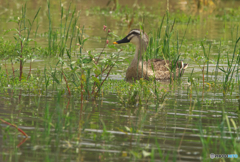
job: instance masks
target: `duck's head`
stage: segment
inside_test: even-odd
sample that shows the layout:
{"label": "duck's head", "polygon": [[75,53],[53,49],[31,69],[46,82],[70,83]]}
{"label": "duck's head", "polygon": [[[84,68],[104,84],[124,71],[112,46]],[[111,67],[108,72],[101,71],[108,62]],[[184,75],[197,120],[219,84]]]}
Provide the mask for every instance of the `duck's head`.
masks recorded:
{"label": "duck's head", "polygon": [[136,46],[140,46],[141,44],[141,40],[147,47],[148,43],[148,38],[147,34],[138,29],[134,29],[130,31],[127,36],[122,39],[118,41],[116,41],[112,44],[130,43],[128,42],[130,42],[136,45]]}

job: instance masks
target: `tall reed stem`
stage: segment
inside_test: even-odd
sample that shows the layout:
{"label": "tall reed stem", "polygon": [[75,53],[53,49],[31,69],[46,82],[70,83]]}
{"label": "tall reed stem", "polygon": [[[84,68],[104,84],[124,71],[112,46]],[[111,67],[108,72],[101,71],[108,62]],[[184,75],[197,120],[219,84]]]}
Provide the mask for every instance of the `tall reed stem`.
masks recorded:
{"label": "tall reed stem", "polygon": [[30,66],[29,73],[27,79],[28,80],[31,74],[31,68],[32,62],[30,57]]}
{"label": "tall reed stem", "polygon": [[6,59],[5,62],[5,67],[8,80],[9,80],[8,69],[7,71]]}
{"label": "tall reed stem", "polygon": [[62,69],[62,74],[66,83],[66,87],[67,85],[69,95],[71,96],[71,94],[69,86],[66,78]]}
{"label": "tall reed stem", "polygon": [[12,60],[11,63],[13,74],[14,79],[15,78],[15,74],[13,64]]}
{"label": "tall reed stem", "polygon": [[204,82],[205,80],[204,75],[204,71],[205,63],[204,63],[202,71],[203,84],[202,96],[202,100],[203,100],[204,92]]}

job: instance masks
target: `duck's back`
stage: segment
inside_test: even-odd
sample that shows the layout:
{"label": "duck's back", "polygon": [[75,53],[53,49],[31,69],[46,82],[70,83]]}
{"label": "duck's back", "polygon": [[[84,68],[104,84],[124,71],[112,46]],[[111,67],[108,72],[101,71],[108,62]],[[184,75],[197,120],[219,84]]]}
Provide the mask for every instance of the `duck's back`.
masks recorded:
{"label": "duck's back", "polygon": [[[165,61],[164,59],[153,59],[143,62],[143,66],[141,61],[140,63],[139,61],[138,68],[137,70],[135,66],[131,66],[127,69],[126,78],[128,80],[133,80],[131,79],[137,80],[143,77],[143,78],[148,79],[152,77],[156,79],[157,80],[166,80],[170,79],[170,74],[169,69],[173,68],[172,67],[172,63],[168,60]],[[178,61],[176,67],[175,65],[176,70],[175,77],[179,77],[179,71],[181,76],[182,75],[184,71],[185,68],[182,68],[188,65],[183,65],[183,63],[182,61]],[[174,76],[174,74],[171,75]],[[143,76],[142,74],[143,71]]]}
{"label": "duck's back", "polygon": [[[165,80],[170,79],[170,73],[169,69],[172,69],[174,62],[170,62],[169,60],[159,59],[150,59],[152,60],[145,61],[144,64],[149,70],[145,70],[150,73],[149,74],[148,77],[155,74],[155,79],[160,80]],[[174,68],[176,69],[175,77],[178,77],[180,72],[180,75],[183,74],[183,73],[185,69],[184,67],[186,66],[187,68],[187,63],[185,66],[182,61],[178,61]],[[175,74],[172,74],[172,78],[174,75]],[[154,70],[154,74],[153,72]]]}
{"label": "duck's back", "polygon": [[150,70],[154,69],[155,73],[157,71],[168,71],[167,66],[169,63],[168,59],[167,61],[166,61],[162,59],[150,59],[152,60],[145,61],[144,64],[147,68],[148,66],[149,71]]}

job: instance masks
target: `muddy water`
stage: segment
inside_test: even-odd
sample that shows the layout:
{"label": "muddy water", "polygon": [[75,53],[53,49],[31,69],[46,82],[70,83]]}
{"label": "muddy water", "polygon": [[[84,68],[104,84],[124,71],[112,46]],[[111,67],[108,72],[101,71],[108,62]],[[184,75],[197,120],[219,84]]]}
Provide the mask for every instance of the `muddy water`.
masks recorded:
{"label": "muddy water", "polygon": [[[190,96],[190,89],[187,85],[187,79],[194,67],[196,71],[196,76],[201,75],[200,68],[190,59],[186,58],[190,65],[183,78],[183,85],[178,87],[171,87],[171,93],[164,104],[157,105],[153,102],[144,107],[136,105],[132,108],[125,108],[119,103],[116,93],[107,94],[95,102],[87,102],[81,105],[79,101],[79,95],[69,98],[64,95],[60,97],[56,91],[49,92],[47,96],[40,96],[30,92],[8,91],[0,94],[0,117],[14,123],[31,137],[18,148],[15,147],[21,144],[23,138],[12,128],[8,128],[6,124],[1,123],[0,142],[0,161],[116,161],[150,161],[151,157],[145,155],[155,150],[153,158],[157,161],[169,159],[179,161],[201,161],[205,148],[215,153],[223,151],[219,147],[220,140],[222,133],[228,147],[229,132],[225,126],[221,127],[223,109],[228,112],[229,118],[237,119],[236,109],[239,105],[236,95],[231,98],[224,98],[220,92],[212,93],[206,91],[204,98],[205,104],[200,104],[202,100],[201,91],[193,90]],[[199,23],[190,25],[186,35],[188,42],[185,46],[190,46],[195,41],[200,41],[205,38],[210,41],[217,40],[231,40],[230,29],[224,29],[225,22],[207,16],[214,12],[214,8],[207,11],[197,10],[195,1],[176,1],[170,0],[169,9],[172,14],[180,10],[193,15],[199,15]],[[123,22],[103,15],[86,14],[87,10],[96,6],[105,7],[108,1],[86,0],[72,2],[81,13],[79,26],[85,26],[85,33],[89,38],[85,48],[100,51],[104,44],[93,38],[97,36],[104,40],[105,34],[101,31],[104,24],[117,34],[123,36],[127,27]],[[6,21],[21,13],[21,7],[25,1],[12,0],[8,1],[1,1],[1,7],[0,18],[1,22],[0,31],[1,36],[8,29],[13,28],[14,24]],[[40,6],[42,7],[39,17],[39,33],[48,32],[47,6],[45,2],[39,1],[28,1],[27,6],[27,16],[32,17]],[[138,0],[138,4],[144,4],[150,12],[164,14],[167,4],[156,0],[142,1]],[[59,1],[51,1],[53,25],[56,29],[60,20]],[[46,64],[56,64],[55,59],[50,60],[42,58],[34,62],[33,70],[44,68]],[[124,63],[122,68],[114,71],[119,74],[110,77],[120,81],[123,77],[128,63]],[[231,7],[237,6],[239,2],[226,1],[218,5]],[[45,43],[48,38],[38,35],[36,40],[43,46],[47,46]],[[202,139],[215,141],[210,147],[206,147],[201,143]],[[179,23],[175,27],[180,31],[185,29],[187,25]],[[134,2],[123,0],[119,4],[132,6]],[[133,57],[128,53],[122,53],[123,57],[131,59]],[[13,32],[3,36],[11,41]],[[62,1],[64,8],[68,7],[69,1]],[[145,28],[149,32],[155,28],[150,25]],[[28,70],[29,65],[27,62],[24,70]],[[135,23],[132,28],[139,27]],[[158,20],[150,19],[149,22]],[[184,32],[179,32],[182,37]],[[218,49],[215,48],[215,55]],[[162,83],[167,87],[167,83]]]}

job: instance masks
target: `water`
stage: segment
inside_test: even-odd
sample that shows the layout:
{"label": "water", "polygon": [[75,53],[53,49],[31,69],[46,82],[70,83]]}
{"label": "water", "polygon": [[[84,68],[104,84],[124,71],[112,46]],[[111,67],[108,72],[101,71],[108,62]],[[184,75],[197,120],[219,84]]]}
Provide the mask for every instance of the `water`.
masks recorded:
{"label": "water", "polygon": [[[107,95],[105,99],[92,102],[85,103],[82,109],[78,98],[33,96],[31,98],[24,93],[20,101],[18,93],[0,98],[4,99],[0,102],[2,106],[1,113],[2,118],[12,118],[12,123],[18,123],[18,127],[26,132],[31,137],[18,148],[14,148],[24,139],[12,128],[6,129],[6,124],[1,124],[3,134],[9,133],[6,138],[1,135],[2,154],[1,155],[2,161],[9,161],[13,160],[22,161],[46,161],[48,158],[51,161],[78,161],[80,157],[84,161],[118,161],[132,159],[138,159],[132,155],[137,154],[141,155],[142,149],[150,153],[153,148],[157,149],[156,140],[160,146],[162,152],[165,156],[169,154],[170,159],[175,156],[179,143],[183,139],[177,158],[186,161],[199,161],[203,150],[204,149],[199,139],[200,125],[205,133],[202,135],[204,139],[219,140],[221,131],[217,128],[222,118],[222,107],[226,107],[229,117],[237,120],[238,116],[235,112],[237,103],[236,100],[229,100],[225,105],[221,103],[222,97],[217,95],[209,104],[198,107],[196,101],[189,102],[190,100],[184,90],[183,93],[177,93],[169,98],[164,104],[157,107],[153,104],[147,106],[130,108],[125,108],[119,104],[115,95]],[[205,134],[207,129],[215,131],[209,134]],[[155,160],[160,159],[156,151]],[[219,148],[209,148],[215,151]],[[227,127],[224,132],[228,134]],[[227,134],[224,138],[228,139]],[[211,93],[209,97],[213,97]],[[107,132],[103,132],[106,128]]]}
{"label": "water", "polygon": [[[48,91],[47,95],[38,95],[37,90],[31,89],[26,92],[18,90],[6,89],[0,96],[0,118],[15,124],[29,135],[29,139],[21,143],[24,139],[17,130],[1,122],[0,129],[0,161],[118,161],[151,161],[150,153],[154,151],[153,158],[157,161],[165,160],[188,161],[201,161],[210,157],[203,152],[224,153],[234,154],[234,152],[224,152],[223,143],[231,151],[232,141],[222,111],[226,111],[229,119],[233,119],[238,126],[238,116],[236,112],[239,107],[239,103],[236,90],[233,96],[223,97],[221,88],[213,94],[210,87],[206,90],[202,98],[202,90],[193,86],[192,91],[188,83],[188,78],[194,67],[196,78],[202,75],[200,67],[186,56],[189,66],[185,73],[180,86],[170,86],[168,81],[161,86],[170,92],[165,102],[158,104],[151,98],[147,104],[144,100],[142,105],[138,102],[132,106],[125,106],[120,103],[117,92],[107,93],[96,101],[87,101],[81,106],[80,96],[76,95],[71,97],[67,96],[66,91],[61,97],[57,91]],[[197,49],[202,52],[200,44],[193,46],[194,42],[199,42],[205,38],[209,41],[232,40],[229,27],[224,30],[225,21],[206,16],[215,10],[213,9],[197,11],[194,1],[176,1],[170,1],[169,7],[170,13],[175,13],[180,10],[190,14],[199,16],[199,22],[189,25],[186,36],[187,42],[186,46],[192,46],[185,53],[193,52]],[[100,51],[104,45],[105,35],[102,31],[102,26],[107,25],[115,34],[125,36],[127,29],[127,24],[120,20],[103,15],[87,14],[88,9],[97,6],[105,7],[108,1],[93,1],[76,1],[71,4],[76,6],[77,10],[81,10],[81,14],[79,26],[85,26],[85,35],[90,38],[85,45],[85,49]],[[11,18],[21,13],[21,7],[25,1],[0,1],[2,10],[0,17],[2,23],[0,34],[3,35],[4,31],[13,27],[13,23],[5,23]],[[38,1],[28,1],[27,6],[27,15],[30,17],[34,15],[38,7],[42,7],[38,20],[40,25],[38,33],[48,32],[47,6],[46,2]],[[138,1],[138,4],[144,4],[150,12],[164,14],[166,9],[166,3],[160,3],[156,0],[150,1]],[[33,70],[43,69],[46,65],[56,65],[56,58],[40,58],[34,61]],[[51,1],[53,21],[54,28],[58,28],[60,18],[59,1]],[[122,67],[116,68],[110,78],[123,81],[128,64],[123,61]],[[182,37],[187,26],[186,23],[178,23],[174,26],[179,32],[179,37]],[[46,37],[39,34],[36,39],[43,47],[47,45]],[[225,1],[219,6],[237,6],[240,2]],[[231,42],[222,46],[224,55],[232,47]],[[158,23],[149,23],[145,31],[151,31]],[[127,52],[123,52],[121,56],[130,60],[134,57]],[[120,4],[132,6],[133,2],[121,1]],[[24,71],[29,71],[29,61],[24,64]],[[157,22],[162,20],[152,19],[149,15],[147,22]],[[13,40],[11,32],[3,38]],[[212,53],[217,54],[218,48],[218,42]],[[237,135],[231,122],[233,137]],[[63,1],[64,8],[68,7],[68,2]],[[131,28],[138,28],[137,22]],[[215,66],[210,65],[210,73]],[[112,43],[118,38],[111,38]],[[113,49],[107,49],[110,54]],[[6,66],[11,69],[10,63]],[[19,64],[14,64],[16,69]],[[237,23],[231,20],[232,24]]]}

